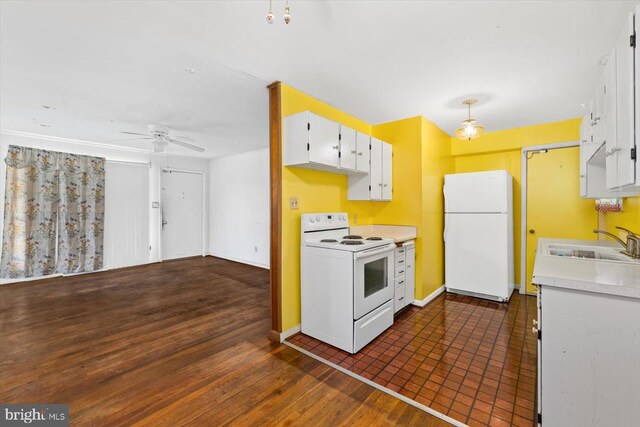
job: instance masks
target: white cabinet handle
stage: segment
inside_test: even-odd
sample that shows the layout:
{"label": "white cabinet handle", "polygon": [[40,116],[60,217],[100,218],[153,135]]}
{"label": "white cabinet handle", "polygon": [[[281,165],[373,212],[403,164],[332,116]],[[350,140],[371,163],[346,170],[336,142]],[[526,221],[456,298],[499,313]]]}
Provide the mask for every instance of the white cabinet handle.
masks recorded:
{"label": "white cabinet handle", "polygon": [[356,152],[356,150],[352,150],[351,153],[351,154],[355,154]]}
{"label": "white cabinet handle", "polygon": [[387,187],[389,185],[385,184],[384,183],[383,187]]}
{"label": "white cabinet handle", "polygon": [[382,185],[382,183],[377,184],[381,187]]}
{"label": "white cabinet handle", "polygon": [[339,146],[337,145],[331,147],[335,150],[338,150],[339,148]]}
{"label": "white cabinet handle", "polygon": [[358,156],[362,156],[364,154],[362,152],[358,152]]}

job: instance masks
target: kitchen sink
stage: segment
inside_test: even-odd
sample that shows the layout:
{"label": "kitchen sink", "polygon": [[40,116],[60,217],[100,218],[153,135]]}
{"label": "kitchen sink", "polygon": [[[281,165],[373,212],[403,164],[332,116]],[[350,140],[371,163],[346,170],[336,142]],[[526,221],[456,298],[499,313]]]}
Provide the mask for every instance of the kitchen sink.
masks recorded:
{"label": "kitchen sink", "polygon": [[547,246],[548,254],[554,256],[566,257],[604,261],[628,263],[640,263],[640,260],[636,260],[622,253],[622,251],[612,247],[604,247],[590,246],[555,244],[550,244]]}

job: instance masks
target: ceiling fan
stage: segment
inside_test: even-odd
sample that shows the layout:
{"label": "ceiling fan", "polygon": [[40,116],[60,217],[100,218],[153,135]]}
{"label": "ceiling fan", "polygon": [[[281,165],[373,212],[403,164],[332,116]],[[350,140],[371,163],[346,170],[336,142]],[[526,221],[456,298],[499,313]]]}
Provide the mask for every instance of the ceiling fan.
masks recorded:
{"label": "ceiling fan", "polygon": [[153,147],[153,151],[157,153],[160,152],[164,152],[166,148],[169,144],[174,144],[192,150],[199,152],[205,152],[204,148],[182,141],[180,139],[193,141],[192,138],[185,136],[170,136],[169,132],[169,128],[157,125],[148,124],[149,134],[135,132],[121,131],[122,134],[135,135],[141,136],[139,138],[135,138],[119,141],[148,140],[152,140]]}

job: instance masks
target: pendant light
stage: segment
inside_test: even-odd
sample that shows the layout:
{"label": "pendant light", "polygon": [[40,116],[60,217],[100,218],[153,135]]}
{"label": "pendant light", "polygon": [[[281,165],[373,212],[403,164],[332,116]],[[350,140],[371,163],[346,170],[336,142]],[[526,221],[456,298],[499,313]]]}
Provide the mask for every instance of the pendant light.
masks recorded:
{"label": "pendant light", "polygon": [[474,139],[482,135],[486,127],[476,124],[478,120],[471,118],[471,105],[479,102],[475,99],[468,99],[463,101],[463,105],[468,105],[468,119],[464,120],[462,123],[463,126],[455,130],[457,138],[464,140],[469,140]]}
{"label": "pendant light", "polygon": [[288,0],[286,0],[285,11],[283,17],[285,24],[289,24],[290,20],[291,20],[290,9],[288,2]]}
{"label": "pendant light", "polygon": [[266,17],[266,19],[269,24],[273,24],[275,17],[273,13],[272,12],[272,0],[269,0],[269,11]]}

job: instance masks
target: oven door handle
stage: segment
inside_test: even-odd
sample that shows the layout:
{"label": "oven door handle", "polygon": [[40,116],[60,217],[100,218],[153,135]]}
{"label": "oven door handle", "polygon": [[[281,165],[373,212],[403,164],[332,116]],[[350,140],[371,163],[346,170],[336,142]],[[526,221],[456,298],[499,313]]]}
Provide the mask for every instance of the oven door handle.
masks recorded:
{"label": "oven door handle", "polygon": [[359,252],[355,253],[355,259],[358,259],[376,255],[391,251],[392,251],[393,245],[389,244],[391,245],[386,246],[381,249]]}

